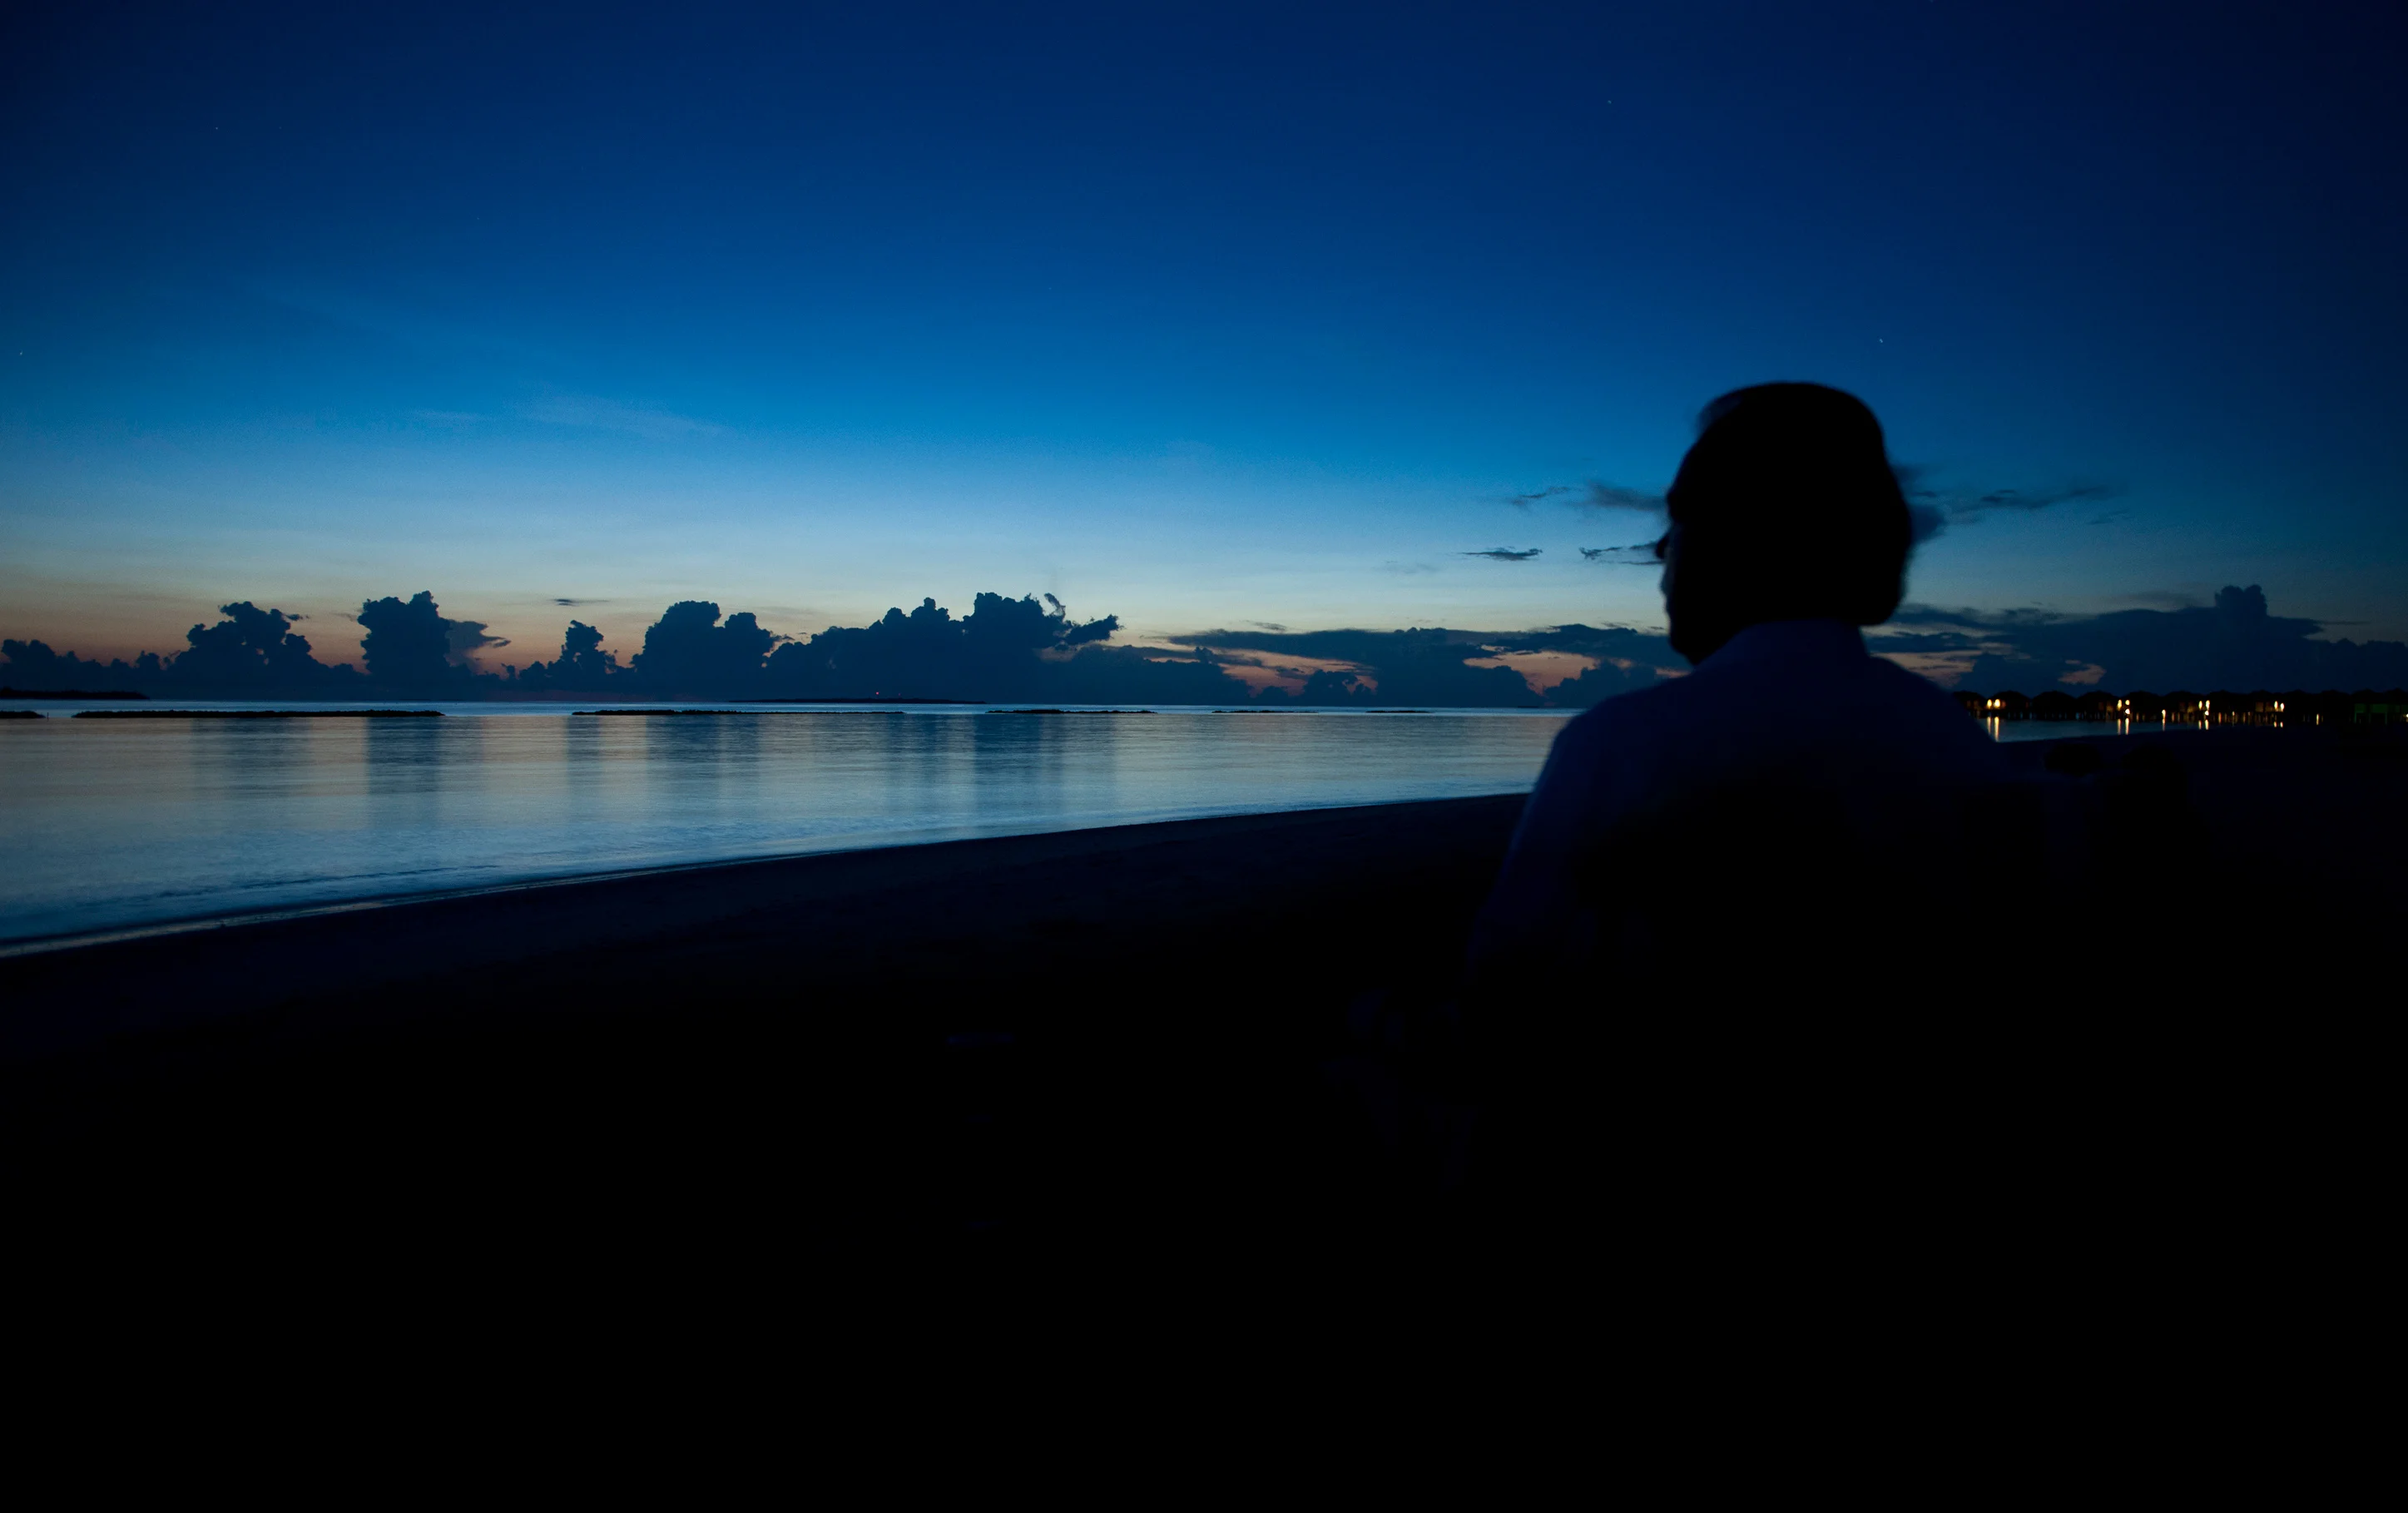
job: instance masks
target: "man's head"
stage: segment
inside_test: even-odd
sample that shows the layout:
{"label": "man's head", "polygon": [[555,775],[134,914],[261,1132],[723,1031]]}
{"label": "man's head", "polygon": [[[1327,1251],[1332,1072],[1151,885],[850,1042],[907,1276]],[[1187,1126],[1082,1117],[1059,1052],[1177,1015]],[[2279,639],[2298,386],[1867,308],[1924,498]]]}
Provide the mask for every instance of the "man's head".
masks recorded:
{"label": "man's head", "polygon": [[1772,383],[1737,390],[1715,400],[1701,412],[1699,433],[1668,494],[1670,526],[1658,551],[1667,563],[1663,580],[1672,646],[1694,663],[1702,660],[1746,626],[1781,619],[1832,618],[1866,626],[1888,619],[1900,599],[1911,535],[1908,511],[1875,417],[1861,401],[1841,391],[1812,383]]}

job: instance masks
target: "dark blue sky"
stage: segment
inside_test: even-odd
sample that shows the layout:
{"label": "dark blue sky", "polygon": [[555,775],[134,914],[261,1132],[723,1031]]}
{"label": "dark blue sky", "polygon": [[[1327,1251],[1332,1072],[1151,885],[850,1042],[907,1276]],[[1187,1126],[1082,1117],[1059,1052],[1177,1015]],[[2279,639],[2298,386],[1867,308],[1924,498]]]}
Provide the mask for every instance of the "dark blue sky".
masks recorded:
{"label": "dark blue sky", "polygon": [[1652,536],[1646,513],[1587,506],[1593,482],[1646,492],[1668,481],[1701,402],[1738,383],[1808,377],[1862,393],[1952,523],[1919,557],[1912,596],[1935,606],[2079,613],[2207,601],[2224,583],[2263,584],[2273,609],[2355,637],[2408,635],[2401,238],[2402,24],[2395,8],[1912,4],[1615,7],[659,7],[34,8],[8,22],[0,268],[0,630],[107,653],[165,646],[230,598],[333,618],[367,597],[422,589],[543,656],[572,612],[630,646],[669,599],[707,597],[789,633],[864,621],[890,604],[1047,590],[1145,639],[1226,626],[1660,624],[1652,572],[1581,555]]}

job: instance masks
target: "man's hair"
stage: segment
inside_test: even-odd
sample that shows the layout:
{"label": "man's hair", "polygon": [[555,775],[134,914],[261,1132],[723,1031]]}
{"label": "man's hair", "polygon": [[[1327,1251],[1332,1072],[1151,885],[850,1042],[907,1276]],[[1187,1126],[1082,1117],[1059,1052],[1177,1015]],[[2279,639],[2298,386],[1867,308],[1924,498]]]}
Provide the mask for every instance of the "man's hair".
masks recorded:
{"label": "man's hair", "polygon": [[1777,619],[1832,618],[1867,626],[1887,620],[1900,600],[1912,534],[1908,509],[1873,412],[1854,396],[1819,384],[1783,382],[1736,390],[1711,402],[1699,416],[1699,433],[1667,496],[1670,520],[1681,528],[1671,612],[1690,618],[1714,644],[1746,625]]}

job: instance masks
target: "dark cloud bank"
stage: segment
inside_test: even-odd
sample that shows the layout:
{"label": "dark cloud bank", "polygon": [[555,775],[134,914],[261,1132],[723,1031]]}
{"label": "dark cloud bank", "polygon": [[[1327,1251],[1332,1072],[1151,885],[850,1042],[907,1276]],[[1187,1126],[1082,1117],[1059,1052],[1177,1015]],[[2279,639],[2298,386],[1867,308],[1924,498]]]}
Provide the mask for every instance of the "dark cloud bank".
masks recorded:
{"label": "dark cloud bank", "polygon": [[[121,689],[186,699],[877,698],[1109,703],[1412,706],[1584,706],[1679,672],[1684,665],[1657,633],[1574,624],[1516,633],[1429,629],[1291,632],[1260,627],[1181,636],[1168,647],[1111,646],[1118,618],[1076,621],[1057,599],[980,594],[962,617],[928,599],[867,625],[790,638],[705,600],[669,605],[625,662],[602,647],[603,629],[571,619],[556,656],[493,672],[479,670],[472,654],[507,645],[478,621],[446,618],[430,592],[363,603],[359,667],[322,661],[285,612],[243,602],[223,606],[218,623],[192,627],[182,652],[99,663],[32,640],[0,641],[0,684],[30,691]],[[2260,589],[2227,587],[2212,608],[2142,609],[2089,617],[1981,613],[1910,606],[1876,643],[1935,669],[1961,670],[1960,687],[2038,691],[2075,679],[2112,688],[2360,688],[2408,684],[2408,643],[2317,640],[2318,622],[2271,615]],[[1594,664],[1540,698],[1503,658],[1557,673]]]}
{"label": "dark cloud bank", "polygon": [[1962,669],[1957,684],[1968,689],[2041,691],[2075,680],[2115,690],[2349,690],[2408,685],[2408,642],[2315,639],[2323,627],[2315,620],[2272,615],[2261,587],[2227,585],[2209,606],[2171,610],[2137,609],[2087,617],[2057,616],[2036,612],[1992,614],[1914,605],[1902,609],[1875,644],[1885,652],[1924,654]]}

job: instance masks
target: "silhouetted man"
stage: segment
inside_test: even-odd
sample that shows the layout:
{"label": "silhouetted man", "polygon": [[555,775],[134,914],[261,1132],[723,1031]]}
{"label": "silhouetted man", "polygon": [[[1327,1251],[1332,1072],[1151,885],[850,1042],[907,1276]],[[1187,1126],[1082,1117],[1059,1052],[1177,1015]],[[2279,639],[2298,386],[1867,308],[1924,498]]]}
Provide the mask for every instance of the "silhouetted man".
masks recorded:
{"label": "silhouetted man", "polygon": [[1647,1237],[1669,1269],[1746,1267],[1772,1248],[1856,1244],[1908,1213],[1896,1197],[1929,1180],[1897,1164],[1941,1148],[1934,1111],[1962,1092],[1956,1041],[1968,1017],[1950,1003],[1947,921],[1992,884],[1970,814],[2008,786],[2002,754],[1948,694],[1866,649],[1859,627],[1884,622],[1899,605],[1911,540],[1909,513],[1874,415],[1854,396],[1819,385],[1783,382],[1737,391],[1712,403],[1668,497],[1670,525],[1658,547],[1671,641],[1696,670],[1599,704],[1559,734],[1479,925],[1460,1026],[1481,1110],[1473,1187],[1540,1224]]}
{"label": "silhouetted man", "polygon": [[[1767,944],[1812,950],[1839,911],[1879,910],[1882,900],[1837,896],[1959,839],[1963,796],[2006,776],[1996,745],[1944,691],[1868,651],[1858,627],[1885,621],[1899,605],[1910,543],[1910,516],[1873,414],[1854,396],[1818,384],[1774,383],[1740,390],[1713,401],[1668,495],[1669,527],[1657,546],[1671,642],[1696,670],[1598,705],[1561,732],[1519,827],[1475,947],[1475,975],[1498,985],[1555,973],[1664,965],[1659,953],[1676,947],[1726,953],[1725,970],[1755,965]],[[1715,963],[1699,960],[1692,987],[1710,984]]]}

